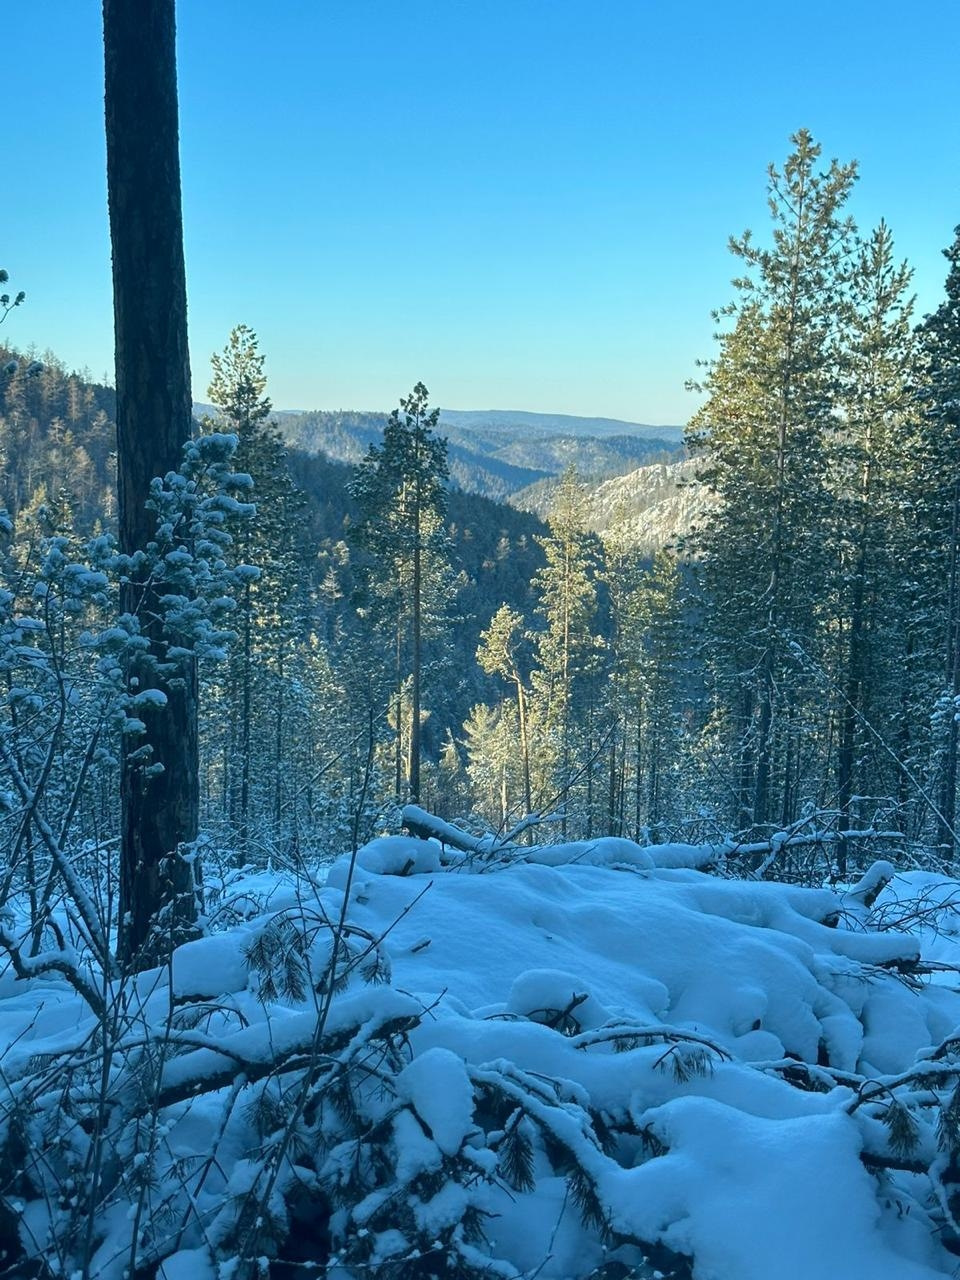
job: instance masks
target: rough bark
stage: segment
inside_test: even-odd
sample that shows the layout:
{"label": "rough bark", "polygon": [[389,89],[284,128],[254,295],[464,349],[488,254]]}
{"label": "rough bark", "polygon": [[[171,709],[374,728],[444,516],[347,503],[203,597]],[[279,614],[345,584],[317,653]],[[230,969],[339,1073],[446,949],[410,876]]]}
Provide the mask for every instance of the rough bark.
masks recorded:
{"label": "rough bark", "polygon": [[[177,469],[192,420],[180,190],[174,0],[104,0],[105,104],[108,185],[115,311],[120,548],[129,555],[146,546],[153,534],[153,514],[144,508],[152,478]],[[167,706],[145,709],[146,737],[129,739],[129,747],[150,746],[152,765],[162,765],[162,771],[148,773],[125,751],[121,776],[120,957],[133,968],[153,962],[164,948],[156,927],[166,907],[163,928],[168,940],[188,926],[195,913],[193,869],[175,855],[181,846],[196,839],[199,803],[195,667],[187,662],[173,683],[157,679],[146,662],[129,673],[139,689],[158,686],[167,695]],[[163,655],[163,638],[157,595],[148,583],[132,580],[124,590],[123,609],[137,615],[155,658]]]}

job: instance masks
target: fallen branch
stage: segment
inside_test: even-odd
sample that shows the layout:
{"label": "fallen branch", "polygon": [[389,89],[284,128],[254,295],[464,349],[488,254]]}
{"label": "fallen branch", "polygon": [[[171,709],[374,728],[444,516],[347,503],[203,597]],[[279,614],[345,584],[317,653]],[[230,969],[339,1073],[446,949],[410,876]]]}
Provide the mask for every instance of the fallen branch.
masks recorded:
{"label": "fallen branch", "polygon": [[48,972],[56,972],[62,974],[70,985],[85,1001],[93,1014],[101,1021],[106,1017],[106,1008],[100,994],[79,972],[75,954],[65,949],[47,952],[34,956],[24,956],[16,940],[7,930],[0,925],[0,946],[9,957],[16,976],[22,980],[29,980]]}
{"label": "fallen branch", "polygon": [[354,1001],[343,1001],[355,1008],[340,1010],[334,1004],[320,1043],[316,1045],[316,1015],[313,1011],[272,1026],[272,1038],[264,1034],[263,1026],[254,1026],[235,1033],[220,1045],[215,1042],[174,1058],[164,1064],[157,1096],[141,1106],[144,1113],[155,1105],[161,1108],[230,1086],[241,1073],[249,1084],[273,1075],[325,1065],[336,1055],[351,1055],[372,1040],[384,1040],[409,1031],[419,1022],[423,1007],[411,997],[388,989],[379,991],[376,1011],[371,1015],[366,1000],[357,1011]]}
{"label": "fallen branch", "polygon": [[495,851],[501,851],[505,846],[498,842],[491,843],[491,837],[477,837],[438,818],[416,805],[408,804],[401,811],[404,828],[414,836],[421,839],[433,839],[467,854],[488,854]]}

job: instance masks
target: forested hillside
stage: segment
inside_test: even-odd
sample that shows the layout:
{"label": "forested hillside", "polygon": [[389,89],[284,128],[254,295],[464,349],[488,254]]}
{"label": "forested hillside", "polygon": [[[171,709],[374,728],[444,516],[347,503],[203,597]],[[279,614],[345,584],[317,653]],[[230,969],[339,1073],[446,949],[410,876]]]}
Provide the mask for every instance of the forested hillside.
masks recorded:
{"label": "forested hillside", "polygon": [[[910,320],[909,268],[897,264],[887,227],[862,238],[840,215],[853,170],[836,165],[820,175],[815,144],[801,134],[784,180],[805,193],[800,215],[781,185],[782,218],[772,250],[734,243],[748,273],[704,385],[706,397],[687,438],[695,457],[585,486],[571,464],[540,498],[526,490],[545,520],[465,491],[455,483],[452,449],[433,410],[423,428],[405,413],[270,416],[265,359],[252,332],[240,325],[215,365],[209,394],[216,408],[199,429],[233,431],[258,513],[236,527],[234,557],[260,567],[243,597],[243,662],[232,652],[225,678],[212,666],[203,741],[206,813],[226,830],[283,822],[300,838],[317,823],[343,823],[366,751],[379,773],[364,789],[371,816],[406,798],[412,769],[432,807],[502,828],[533,813],[550,814],[564,835],[674,833],[687,822],[756,834],[799,822],[810,812],[835,813],[842,829],[889,828],[909,845],[953,856],[956,779],[955,660],[952,411],[940,387],[950,387],[951,299],[918,329]],[[111,525],[110,396],[49,360],[38,369],[9,352],[3,395],[6,502],[22,527],[79,537]],[[504,438],[500,421],[484,427],[468,417],[462,428],[487,458],[562,461],[576,437]],[[409,493],[430,482],[438,495],[416,540],[403,523]],[[588,467],[594,446],[645,448],[652,442],[609,434],[582,437]],[[332,460],[319,446],[331,442],[355,464]]]}
{"label": "forested hillside", "polygon": [[[52,352],[35,362],[10,349],[0,353],[7,368],[0,400],[0,437],[4,467],[0,484],[0,501],[24,530],[35,530],[35,536],[70,533],[79,538],[116,528],[114,392],[66,369]],[[278,484],[293,494],[289,528],[277,529],[273,519],[265,518],[266,536],[256,544],[265,550],[273,535],[289,543],[283,581],[278,561],[265,566],[264,576],[277,572],[283,607],[296,618],[297,636],[308,637],[322,670],[320,681],[331,679],[328,663],[350,675],[364,631],[357,549],[349,541],[358,510],[348,488],[355,469],[320,453],[284,448],[268,426],[256,447],[267,452],[266,462],[255,454],[244,460],[259,480],[253,492],[273,499]],[[450,492],[445,536],[449,539],[450,615],[457,625],[447,642],[446,677],[436,680],[424,742],[432,759],[437,760],[443,741],[457,734],[473,703],[487,695],[489,680],[474,658],[482,631],[503,603],[525,612],[533,608],[531,582],[544,561],[538,541],[547,528],[538,518],[454,487]],[[315,713],[320,721],[327,714],[319,703]],[[258,651],[251,656],[251,667],[263,658]]]}
{"label": "forested hillside", "polygon": [[[710,489],[697,479],[702,465],[693,458],[675,462],[651,463],[628,473],[592,483],[585,481],[585,523],[588,529],[602,535],[612,532],[626,540],[641,554],[651,557],[659,550],[679,548],[702,518],[711,501]],[[510,495],[511,504],[546,518],[556,497],[559,482],[548,478]]]}
{"label": "forested hillside", "polygon": [[[447,439],[449,477],[459,489],[501,499],[547,477],[557,477],[571,463],[583,474],[596,479],[627,473],[637,467],[678,457],[683,450],[679,430],[606,420],[496,411],[472,413],[449,411],[439,416],[440,433]],[[378,438],[388,420],[386,414],[345,411],[315,412],[282,414],[277,423],[287,446],[309,453],[321,453],[334,460],[355,464]]]}
{"label": "forested hillside", "polygon": [[33,503],[54,501],[61,491],[69,491],[80,524],[89,530],[98,519],[116,519],[116,477],[114,456],[116,451],[115,395],[112,389],[95,384],[85,375],[68,371],[52,352],[26,357],[0,343],[0,490],[3,504],[14,518]]}

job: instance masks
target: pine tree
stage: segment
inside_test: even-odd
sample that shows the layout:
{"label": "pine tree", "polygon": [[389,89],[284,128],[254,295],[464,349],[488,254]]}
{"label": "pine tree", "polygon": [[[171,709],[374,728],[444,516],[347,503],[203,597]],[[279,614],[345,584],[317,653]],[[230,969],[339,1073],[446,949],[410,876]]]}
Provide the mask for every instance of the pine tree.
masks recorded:
{"label": "pine tree", "polygon": [[636,709],[636,749],[635,772],[636,800],[635,823],[639,832],[642,794],[646,825],[654,836],[665,816],[668,800],[667,781],[673,774],[679,759],[680,709],[683,674],[681,658],[682,614],[681,580],[678,566],[669,552],[660,551],[631,594],[627,607],[628,615],[626,626],[630,641],[636,648],[631,683]]}
{"label": "pine tree", "polygon": [[472,709],[463,726],[463,731],[467,755],[467,772],[471,785],[473,807],[486,822],[501,831],[509,824],[512,810],[511,798],[522,785],[522,778],[518,776],[516,747],[517,731],[515,711],[508,702],[493,708],[479,702]]}
{"label": "pine tree", "polygon": [[523,802],[525,815],[533,815],[529,713],[529,695],[526,685],[526,677],[521,669],[522,660],[520,654],[524,639],[523,617],[504,603],[495,613],[487,630],[482,633],[477,659],[482,669],[489,674],[496,674],[513,686],[516,697],[523,779]]}
{"label": "pine tree", "polygon": [[[435,606],[442,613],[448,602],[443,599],[444,570],[448,567],[447,541],[442,521],[446,511],[447,455],[446,441],[436,435],[440,410],[428,408],[428,391],[421,382],[390,416],[381,445],[373,444],[357,469],[349,489],[361,514],[352,536],[370,557],[365,570],[379,621],[389,616],[393,625],[395,680],[392,698],[396,732],[395,787],[398,799],[406,791],[413,803],[419,800],[420,782],[425,621],[431,589],[441,588]],[[409,717],[404,712],[404,689],[409,684]],[[409,744],[404,751],[404,722],[409,721]]]}
{"label": "pine tree", "polygon": [[941,626],[940,665],[942,683],[940,764],[938,789],[937,843],[950,862],[957,858],[957,802],[960,696],[960,226],[950,247],[943,252],[950,263],[946,283],[946,299],[921,325],[925,388],[923,403],[925,411],[924,438],[926,459],[925,494],[922,511],[930,551],[939,563],[939,581],[944,585],[939,594]]}
{"label": "pine tree", "polygon": [[[852,809],[853,796],[895,792],[901,779],[877,768],[866,724],[896,725],[898,718],[901,684],[907,657],[904,624],[916,549],[903,539],[903,482],[913,468],[917,351],[911,324],[910,268],[894,260],[891,230],[882,222],[867,241],[858,244],[850,275],[847,322],[843,336],[838,424],[832,449],[831,484],[837,580],[835,614],[837,654],[833,685],[838,695],[835,766],[837,803],[843,830],[859,825]],[[840,843],[838,855],[838,872],[846,873],[847,841]],[[906,747],[901,734],[897,747]]]}
{"label": "pine tree", "polygon": [[224,744],[224,786],[235,828],[241,857],[246,855],[254,806],[255,765],[259,761],[261,815],[269,815],[274,831],[279,832],[283,812],[284,745],[289,698],[288,677],[299,621],[307,611],[302,595],[302,554],[297,529],[306,499],[290,477],[283,440],[270,420],[271,402],[266,393],[267,379],[256,333],[243,323],[234,328],[223,352],[212,357],[213,375],[207,393],[218,412],[217,429],[236,433],[238,443],[234,459],[236,470],[250,477],[249,497],[257,506],[256,520],[235,523],[232,563],[248,566],[235,617],[238,641],[227,670],[230,740]]}
{"label": "pine tree", "polygon": [[[546,627],[536,634],[537,665],[533,677],[538,703],[538,716],[553,745],[556,792],[564,797],[562,833],[566,835],[577,731],[580,727],[587,735],[579,765],[584,769],[588,787],[592,784],[593,713],[588,677],[597,674],[600,653],[593,628],[597,606],[597,541],[586,532],[583,518],[584,494],[573,465],[564,471],[548,519],[550,535],[539,539],[547,560],[534,582],[540,598],[537,610]],[[587,801],[587,827],[592,819],[592,795]]]}
{"label": "pine tree", "polygon": [[818,610],[825,586],[826,438],[833,430],[837,387],[836,341],[853,225],[840,216],[856,176],[856,167],[832,161],[827,171],[818,171],[820,148],[805,130],[798,133],[783,171],[769,169],[768,202],[774,224],[770,246],[758,247],[749,232],[729,243],[745,274],[734,281],[738,298],[718,314],[733,320],[733,328],[720,336],[720,352],[702,385],[709,399],[690,424],[690,449],[705,456],[702,477],[721,500],[696,538],[701,564],[713,680],[727,720],[730,749],[738,756],[735,821],[741,826],[789,821],[797,808],[806,688],[796,651],[818,660]]}
{"label": "pine tree", "polygon": [[[135,558],[155,535],[155,513],[146,506],[153,478],[176,471],[191,430],[191,399],[180,190],[174,0],[146,0],[133,7],[124,0],[103,0],[106,150],[115,315],[120,549]],[[132,967],[153,963],[162,947],[154,932],[159,912],[168,908],[171,938],[191,927],[196,915],[194,865],[178,853],[197,838],[199,800],[196,668],[192,659],[184,658],[173,680],[158,680],[151,663],[140,663],[130,673],[132,689],[159,687],[165,702],[145,712],[146,735],[136,751],[125,753],[121,783],[122,819],[119,916],[121,958]],[[124,609],[138,618],[155,660],[163,659],[163,607],[151,582],[138,582],[134,572],[125,590]],[[144,769],[144,746],[153,762]]]}
{"label": "pine tree", "polygon": [[[25,292],[21,290],[12,295],[5,289],[0,295],[0,325],[6,320],[11,311],[22,304],[26,297]],[[6,269],[0,268],[0,286],[9,283],[9,274]]]}

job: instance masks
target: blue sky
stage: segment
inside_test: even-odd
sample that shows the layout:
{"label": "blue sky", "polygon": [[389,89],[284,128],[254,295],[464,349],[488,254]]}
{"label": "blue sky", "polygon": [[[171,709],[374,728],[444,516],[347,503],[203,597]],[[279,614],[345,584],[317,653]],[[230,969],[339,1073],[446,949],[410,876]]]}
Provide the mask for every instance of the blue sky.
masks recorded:
{"label": "blue sky", "polygon": [[[611,416],[650,422],[683,422],[695,406],[683,383],[712,348],[710,311],[730,297],[727,237],[748,227],[766,232],[765,167],[786,158],[789,134],[806,125],[830,155],[862,163],[852,211],[865,228],[885,217],[913,266],[920,313],[938,305],[947,266],[940,254],[960,220],[960,96],[955,89],[960,7],[943,0],[899,4],[815,0],[798,10],[742,0],[676,5],[654,0],[178,0],[183,198],[195,393],[204,398],[211,354],[241,320],[258,330],[277,407],[388,408],[421,379],[437,404],[453,408],[498,407]],[[70,367],[87,367],[96,378],[112,368],[112,316],[104,163],[99,0],[36,0],[4,20],[0,59],[4,124],[0,260],[28,301],[4,326],[5,341],[53,349]]]}

